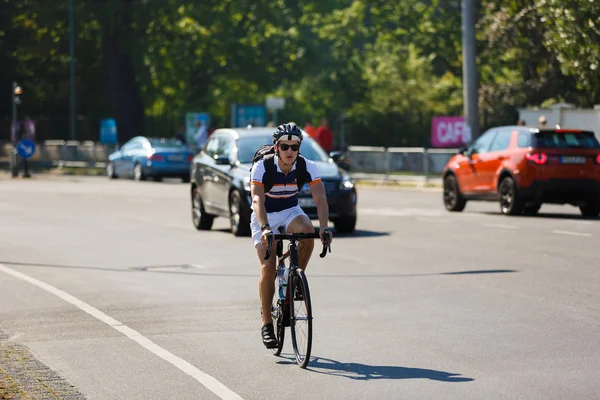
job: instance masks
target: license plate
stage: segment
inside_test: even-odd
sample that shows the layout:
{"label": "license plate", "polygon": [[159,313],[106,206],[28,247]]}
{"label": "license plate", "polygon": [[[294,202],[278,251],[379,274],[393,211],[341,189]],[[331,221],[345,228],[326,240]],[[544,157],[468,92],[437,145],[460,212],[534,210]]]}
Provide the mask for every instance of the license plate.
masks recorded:
{"label": "license plate", "polygon": [[564,156],[562,157],[561,158],[561,163],[568,164],[585,164],[586,160],[586,158],[585,157],[577,156]]}
{"label": "license plate", "polygon": [[168,159],[170,161],[179,162],[183,161],[183,156],[178,155],[176,156],[169,156]]}
{"label": "license plate", "polygon": [[314,199],[309,197],[310,198],[298,198],[298,203],[300,207],[315,207],[316,205]]}

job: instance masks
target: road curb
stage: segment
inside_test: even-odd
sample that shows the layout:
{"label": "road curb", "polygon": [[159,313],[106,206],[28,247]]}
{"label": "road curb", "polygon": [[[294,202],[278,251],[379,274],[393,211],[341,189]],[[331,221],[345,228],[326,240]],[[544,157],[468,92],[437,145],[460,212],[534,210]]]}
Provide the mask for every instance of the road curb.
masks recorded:
{"label": "road curb", "polygon": [[57,399],[84,400],[85,398],[76,388],[40,361],[36,359],[26,347],[11,340],[5,332],[0,329],[0,399]]}

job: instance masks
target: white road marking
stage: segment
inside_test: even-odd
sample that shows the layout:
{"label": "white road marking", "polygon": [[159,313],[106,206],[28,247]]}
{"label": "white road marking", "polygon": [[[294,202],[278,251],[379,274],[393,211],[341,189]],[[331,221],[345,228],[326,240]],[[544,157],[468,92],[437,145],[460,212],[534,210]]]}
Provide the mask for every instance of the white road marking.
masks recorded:
{"label": "white road marking", "polygon": [[592,235],[588,233],[584,233],[567,231],[557,230],[553,230],[552,233],[566,235],[575,236],[579,236],[588,237],[592,236]]}
{"label": "white road marking", "polygon": [[195,379],[209,390],[222,399],[231,400],[243,400],[240,396],[225,386],[213,377],[198,369],[188,362],[176,356],[153,342],[138,332],[130,328],[119,321],[114,319],[101,311],[67,293],[48,284],[0,264],[0,271],[4,272],[12,276],[32,284],[56,296],[78,308],[123,334],[143,347],[147,350],[168,362],[177,368]]}
{"label": "white road marking", "polygon": [[433,217],[442,216],[442,211],[423,208],[402,208],[398,209],[388,208],[359,208],[358,211],[361,214],[365,215],[369,215],[391,217],[400,216],[398,217],[413,216],[422,216]]}
{"label": "white road marking", "polygon": [[213,268],[212,266],[208,266],[196,264],[188,264],[192,267],[198,269],[208,269]]}
{"label": "white road marking", "polygon": [[518,227],[514,225],[498,224],[483,224],[484,227],[498,228],[507,229],[518,229]]}
{"label": "white road marking", "polygon": [[570,223],[582,225],[589,225],[593,223],[591,221],[577,220],[566,219],[566,221],[568,221]]}

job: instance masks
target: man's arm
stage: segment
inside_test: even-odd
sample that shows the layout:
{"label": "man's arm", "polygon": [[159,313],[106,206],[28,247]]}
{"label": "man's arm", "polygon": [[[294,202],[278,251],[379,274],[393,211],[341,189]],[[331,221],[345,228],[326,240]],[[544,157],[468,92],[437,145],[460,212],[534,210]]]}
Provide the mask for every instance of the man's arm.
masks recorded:
{"label": "man's arm", "polygon": [[261,227],[268,222],[267,214],[265,206],[265,198],[264,185],[257,183],[252,183],[251,185],[252,207],[256,215],[258,222]]}
{"label": "man's arm", "polygon": [[310,185],[312,196],[316,203],[320,230],[322,230],[328,227],[329,213],[328,203],[325,190],[323,183],[319,180],[311,184]]}

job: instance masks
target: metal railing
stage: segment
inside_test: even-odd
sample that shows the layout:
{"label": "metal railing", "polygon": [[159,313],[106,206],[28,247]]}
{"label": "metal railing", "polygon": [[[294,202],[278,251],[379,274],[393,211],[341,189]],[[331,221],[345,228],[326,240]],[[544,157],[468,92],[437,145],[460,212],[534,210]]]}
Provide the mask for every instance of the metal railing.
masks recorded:
{"label": "metal railing", "polygon": [[378,147],[356,146],[350,146],[346,152],[350,165],[350,170],[354,172],[376,174],[381,174],[385,175],[387,179],[395,175],[414,175],[433,176],[440,175],[450,158],[457,153],[458,149],[431,149],[415,147],[392,148]]}
{"label": "metal railing", "polygon": [[[456,153],[458,149],[430,149],[418,147],[391,147],[349,146],[344,155],[349,161],[350,172],[354,175],[366,177],[372,175],[381,179],[391,180],[398,179],[408,179],[412,176],[427,179],[440,175],[449,159]],[[75,141],[49,140],[42,143],[38,143],[36,151],[30,161],[56,166],[77,167],[105,167],[108,155],[116,149],[116,144],[102,144],[89,141],[81,142]],[[13,145],[8,142],[0,143],[0,161],[7,161],[14,149]]]}

